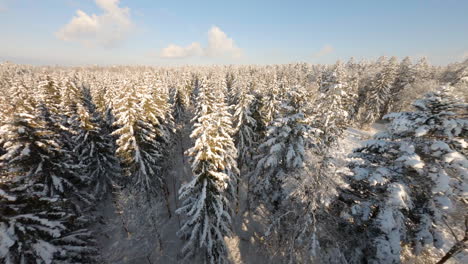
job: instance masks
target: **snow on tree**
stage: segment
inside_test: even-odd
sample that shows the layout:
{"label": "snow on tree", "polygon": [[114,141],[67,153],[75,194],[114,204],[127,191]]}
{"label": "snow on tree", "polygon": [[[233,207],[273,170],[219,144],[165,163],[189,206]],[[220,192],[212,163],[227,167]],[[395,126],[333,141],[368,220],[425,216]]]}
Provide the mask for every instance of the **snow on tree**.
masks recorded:
{"label": "snow on tree", "polygon": [[88,88],[82,87],[81,95],[77,107],[77,119],[79,123],[79,130],[78,134],[74,136],[75,145],[74,150],[77,154],[83,169],[80,171],[89,177],[88,185],[93,189],[89,192],[93,198],[98,200],[102,198],[110,192],[115,180],[118,180],[120,175],[120,168],[118,159],[114,156],[114,147],[113,140],[109,132],[104,129],[105,123],[93,103],[91,94]]}
{"label": "snow on tree", "polygon": [[279,112],[279,108],[281,104],[281,96],[277,81],[275,79],[272,84],[268,83],[262,88],[266,89],[265,94],[262,98],[262,103],[261,114],[263,126],[268,127],[272,121],[277,117]]}
{"label": "snow on tree", "polygon": [[66,228],[60,218],[61,211],[51,207],[49,201],[38,196],[24,194],[19,196],[7,192],[5,186],[0,186],[0,260],[3,263],[32,263],[38,261],[45,263],[53,263],[55,256],[59,253],[60,249],[56,244],[51,243],[52,240],[59,237]]}
{"label": "snow on tree", "polygon": [[250,179],[253,190],[265,202],[274,209],[278,209],[284,196],[282,186],[286,178],[290,174],[295,170],[303,167],[304,160],[305,142],[309,129],[304,112],[304,96],[299,87],[288,89],[286,101],[281,104],[280,109],[280,115],[275,119],[271,123],[268,127],[267,134],[263,142],[258,146],[259,155],[255,158],[258,160],[256,168]]}
{"label": "snow on tree", "polygon": [[312,126],[321,130],[321,142],[328,146],[333,144],[341,136],[343,132],[350,124],[350,117],[353,110],[353,104],[356,97],[354,93],[353,88],[347,81],[348,78],[344,70],[341,62],[337,62],[331,70],[324,72],[321,85],[319,91],[320,93],[315,101],[310,119]]}
{"label": "snow on tree", "polygon": [[167,92],[162,89],[162,84],[158,79],[153,81],[148,81],[149,84],[156,83],[156,85],[145,85],[138,89],[141,91],[139,95],[140,99],[140,104],[142,111],[142,119],[151,125],[154,129],[157,136],[157,141],[162,147],[159,151],[163,154],[163,147],[170,143],[171,139],[172,129],[174,127],[172,114],[171,113],[171,107],[169,103],[169,98]]}
{"label": "snow on tree", "polygon": [[[307,137],[303,136],[303,149],[302,158],[305,166],[285,169],[285,176],[281,183],[281,205],[273,211],[269,227],[266,233],[266,242],[276,254],[280,252],[284,255],[289,263],[328,262],[334,263],[343,261],[344,257],[338,246],[332,242],[337,233],[333,225],[338,222],[329,211],[328,207],[336,196],[338,187],[343,184],[333,159],[330,155],[330,148],[334,146],[349,123],[349,115],[352,110],[354,85],[350,86],[345,72],[342,63],[338,62],[331,69],[324,71],[321,81],[320,93],[313,106],[312,114],[302,121],[307,124]],[[298,95],[304,101],[294,106],[308,113],[310,106],[303,95]],[[268,195],[275,192],[267,191]],[[293,140],[289,139],[284,141],[289,142]],[[273,152],[271,147],[269,153]],[[326,234],[322,230],[327,230]]]}
{"label": "snow on tree", "polygon": [[162,175],[159,173],[160,165],[158,162],[161,158],[161,152],[160,144],[157,140],[158,136],[157,132],[153,124],[147,121],[155,121],[159,117],[154,115],[154,112],[146,112],[142,109],[149,106],[152,111],[153,107],[147,98],[140,104],[141,99],[137,94],[136,88],[133,83],[128,83],[116,103],[115,114],[116,120],[114,125],[118,127],[112,134],[118,136],[117,143],[118,147],[116,152],[123,162],[126,175],[132,187],[138,190],[156,193],[158,189],[163,187],[164,183]]}
{"label": "snow on tree", "polygon": [[233,118],[234,118],[234,136],[238,153],[238,159],[237,159],[239,167],[241,167],[245,165],[249,166],[248,161],[250,161],[252,155],[253,149],[252,149],[258,137],[255,133],[257,123],[253,116],[254,107],[255,107],[254,103],[256,99],[254,95],[250,94],[246,87],[242,87],[239,92],[237,104],[235,106]]}
{"label": "snow on tree", "polygon": [[[95,208],[97,200],[117,175],[119,165],[114,157],[114,143],[118,145],[117,153],[124,168],[128,189],[120,189],[114,197],[121,217],[112,220],[120,231],[122,220],[132,233],[132,237],[120,242],[109,255],[145,258],[144,251],[153,252],[155,245],[171,235],[159,220],[168,220],[159,208],[165,203],[155,192],[169,196],[164,183],[174,140],[180,140],[183,149],[186,133],[174,138],[173,128],[185,128],[189,116],[193,116],[195,145],[190,151],[194,179],[181,188],[183,227],[179,234],[187,241],[183,254],[191,262],[190,256],[199,255],[207,262],[227,262],[224,239],[230,232],[231,204],[236,202],[236,187],[243,185],[237,165],[249,176],[248,191],[252,189],[263,210],[251,211],[252,221],[244,222],[250,230],[270,224],[268,234],[255,241],[281,262],[300,263],[352,263],[393,261],[412,262],[411,258],[430,262],[458,248],[445,221],[455,233],[463,231],[461,218],[466,200],[466,107],[450,98],[448,94],[466,99],[467,61],[434,68],[424,59],[413,66],[408,58],[399,63],[382,56],[375,62],[349,60],[347,64],[324,65],[294,64],[282,65],[151,67],[142,66],[88,67],[36,67],[6,63],[0,65],[0,229],[9,235],[0,234],[0,263],[9,254],[10,262],[18,263],[19,254],[27,254],[25,262],[90,263],[93,249],[92,234],[87,230],[89,209]],[[388,115],[389,131],[376,137],[353,155],[348,188],[340,180],[349,176],[340,149],[340,137],[353,119],[366,124],[376,121],[389,111],[406,109],[417,95],[435,90],[441,83],[450,83],[456,90],[437,91],[415,103],[416,111]],[[185,175],[174,173],[174,190]],[[32,230],[23,236],[22,227]],[[347,137],[343,145],[352,144]],[[236,219],[248,216],[240,213]]]}
{"label": "snow on tree", "polygon": [[432,66],[430,66],[429,61],[428,63],[427,57],[421,57],[414,66],[414,76],[415,80],[422,80],[420,81],[427,80],[433,78],[434,72]]}
{"label": "snow on tree", "polygon": [[239,100],[238,96],[240,91],[238,90],[244,88],[242,83],[232,71],[233,70],[229,69],[225,76],[225,85],[227,93],[226,99],[227,101],[226,103],[230,106],[234,106],[237,102]]}
{"label": "snow on tree", "polygon": [[414,72],[412,66],[411,60],[409,57],[405,57],[400,63],[395,82],[390,92],[391,93],[390,100],[388,104],[388,111],[390,112],[399,111],[403,110],[401,104],[402,100],[401,96],[403,95],[403,90],[410,88],[409,86],[414,82]]}
{"label": "snow on tree", "polygon": [[84,202],[89,203],[88,197],[80,192],[80,186],[86,184],[87,178],[77,172],[78,165],[69,163],[71,153],[64,148],[55,126],[51,121],[49,117],[50,113],[45,105],[40,104],[36,113],[20,112],[16,114],[12,122],[3,127],[7,141],[5,145],[6,153],[0,158],[0,162],[10,170],[27,178],[29,185],[36,183],[40,183],[40,188],[30,191],[38,192],[42,195],[48,197],[53,197],[57,195],[64,197],[74,197]]}
{"label": "snow on tree", "polygon": [[391,95],[390,93],[396,77],[398,66],[397,60],[394,56],[388,60],[388,63],[385,63],[382,70],[376,75],[369,85],[369,89],[367,95],[367,97],[364,103],[364,111],[361,115],[361,124],[370,124],[380,119],[384,115],[388,112],[388,103]]}
{"label": "snow on tree", "polygon": [[87,220],[77,215],[69,201],[55,197],[50,198],[44,197],[37,193],[31,193],[27,191],[27,179],[6,175],[0,175],[0,262],[5,263],[72,263],[92,263],[97,252],[94,246],[93,234],[86,229]]}
{"label": "snow on tree", "polygon": [[468,161],[465,154],[467,146],[465,140],[468,129],[468,121],[463,117],[468,107],[450,95],[450,88],[444,87],[437,91],[426,95],[421,99],[414,102],[415,112],[391,113],[384,118],[390,120],[388,131],[376,135],[375,139],[366,142],[363,147],[356,149],[352,155],[355,159],[350,166],[355,174],[350,179],[350,188],[342,194],[350,203],[348,214],[352,216],[354,225],[360,230],[365,230],[361,237],[365,242],[362,250],[371,263],[399,263],[403,246],[412,248],[416,255],[433,247],[440,248],[449,242],[444,235],[447,221],[454,228],[460,222],[452,218],[456,205],[461,204],[466,197],[468,173]]}
{"label": "snow on tree", "polygon": [[186,111],[187,108],[189,103],[189,98],[186,93],[185,89],[184,88],[186,87],[176,87],[174,88],[173,101],[173,114],[172,114],[175,120],[180,120],[183,116]]}
{"label": "snow on tree", "polygon": [[102,116],[104,120],[106,125],[106,129],[111,132],[113,131],[112,127],[115,121],[114,115],[113,112],[113,104],[114,106],[112,99],[116,97],[110,95],[109,89],[104,88],[100,88],[96,91],[97,90],[91,90],[93,97],[95,101],[96,108]]}
{"label": "snow on tree", "polygon": [[319,88],[320,92],[325,93],[330,89],[331,89],[337,84],[341,84],[346,82],[347,76],[343,63],[340,61],[338,61],[329,69],[324,70],[320,79],[320,86]]}
{"label": "snow on tree", "polygon": [[340,240],[348,237],[337,228],[342,223],[335,213],[334,202],[338,195],[338,189],[344,185],[338,165],[334,159],[329,156],[316,155],[314,148],[306,149],[305,159],[306,163],[302,169],[294,171],[286,180],[284,184],[284,198],[281,209],[270,216],[269,226],[265,234],[265,243],[270,249],[272,254],[280,254],[284,256],[287,263],[341,263],[346,262],[342,244],[346,242]]}
{"label": "snow on tree", "polygon": [[[203,78],[198,81],[198,90],[196,100],[197,104],[192,121],[196,121],[199,117],[215,112],[215,109],[216,105],[211,102],[216,102],[215,94],[211,91],[215,88],[209,86],[214,84],[210,84],[210,80],[207,78]],[[206,103],[200,103],[202,102],[208,102]]]}
{"label": "snow on tree", "polygon": [[[11,98],[5,94],[1,101],[3,101],[1,105],[1,109],[2,113],[0,115],[0,126],[6,125],[11,122],[15,112],[22,110],[29,112],[33,112],[37,105],[36,100],[29,95],[32,91],[31,92],[22,80],[17,82],[13,82],[12,86],[13,92],[11,95]],[[5,150],[3,145],[7,140],[6,136],[8,131],[0,131],[0,155],[4,154]],[[8,91],[5,89],[5,93]]]}
{"label": "snow on tree", "polygon": [[7,141],[5,145],[7,152],[0,157],[0,208],[1,212],[0,221],[0,227],[2,235],[0,239],[0,258],[7,263],[17,263],[41,260],[45,263],[61,263],[57,260],[68,262],[89,263],[91,256],[95,250],[92,244],[92,234],[85,228],[89,221],[79,215],[80,205],[76,202],[81,201],[90,202],[82,190],[86,183],[86,178],[78,173],[76,165],[67,163],[69,153],[64,148],[48,115],[51,115],[42,103],[35,112],[30,112],[28,107],[19,108],[11,122],[2,127]]}
{"label": "snow on tree", "polygon": [[29,95],[34,92],[23,80],[20,80],[12,82],[11,87],[11,93],[8,99],[5,97],[6,105],[4,105],[4,114],[0,119],[4,120],[0,120],[3,124],[7,123],[12,116],[16,111],[16,109],[25,108],[29,111],[33,111],[36,106],[37,101]]}
{"label": "snow on tree", "polygon": [[61,95],[60,91],[59,82],[55,78],[50,76],[46,76],[46,78],[38,83],[38,89],[40,92],[41,98],[40,98],[44,105],[45,105],[50,109],[49,111],[54,115],[61,114],[60,108],[61,102]]}
{"label": "snow on tree", "polygon": [[60,104],[60,108],[64,110],[63,114],[68,116],[69,118],[75,115],[77,111],[77,106],[78,100],[77,100],[80,96],[81,91],[79,86],[80,86],[76,78],[68,78],[61,81],[60,88],[61,95]]}
{"label": "snow on tree", "polygon": [[[216,89],[222,85],[220,81],[210,79],[209,83],[201,84],[198,96],[197,115],[191,136],[195,141],[195,145],[186,152],[191,159],[193,179],[181,187],[179,191],[179,198],[184,201],[182,205],[176,212],[187,217],[178,233],[182,237],[187,239],[182,251],[184,258],[188,259],[192,257],[198,252],[198,248],[202,249],[205,261],[211,263],[227,263],[227,248],[224,240],[224,236],[230,236],[232,232],[230,227],[232,211],[230,205],[230,200],[233,196],[234,185],[238,172],[235,159],[237,155],[234,143],[231,137],[232,133],[231,117],[220,93]],[[214,97],[215,92],[218,97]]]}
{"label": "snow on tree", "polygon": [[[72,137],[79,132],[77,117],[77,100],[80,96],[79,83],[76,77],[70,78],[64,78],[57,82],[58,77],[46,76],[45,80],[39,82],[38,87],[41,96],[41,100],[38,108],[43,119],[47,127],[54,132],[55,139],[59,144],[63,154],[61,157],[63,163],[71,165],[70,170],[79,171],[79,164],[78,157],[75,155],[74,148],[75,143]],[[82,197],[85,202],[90,203],[83,195]],[[83,181],[86,181],[86,176],[82,175]]]}

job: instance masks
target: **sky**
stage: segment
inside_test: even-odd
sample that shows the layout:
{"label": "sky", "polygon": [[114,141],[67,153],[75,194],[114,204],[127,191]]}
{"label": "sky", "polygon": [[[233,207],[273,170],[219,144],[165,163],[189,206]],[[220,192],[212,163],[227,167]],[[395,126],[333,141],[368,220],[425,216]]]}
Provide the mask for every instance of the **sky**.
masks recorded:
{"label": "sky", "polygon": [[278,64],[298,62],[319,63],[333,63],[337,60],[347,60],[351,57],[358,59],[374,59],[380,56],[410,56],[416,58],[426,56],[433,64],[442,65],[468,58],[468,0],[413,0],[373,1],[357,0],[349,1],[279,0],[189,1],[173,0],[169,1],[147,0],[0,0],[0,61],[39,65],[90,65],[122,65],[251,64]]}

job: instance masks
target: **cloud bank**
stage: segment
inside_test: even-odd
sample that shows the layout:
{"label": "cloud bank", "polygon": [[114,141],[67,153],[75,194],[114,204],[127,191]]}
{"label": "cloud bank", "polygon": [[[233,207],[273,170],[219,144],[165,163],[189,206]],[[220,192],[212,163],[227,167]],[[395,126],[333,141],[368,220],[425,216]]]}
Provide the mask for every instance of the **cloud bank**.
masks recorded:
{"label": "cloud bank", "polygon": [[127,7],[119,7],[120,0],[95,0],[96,5],[103,10],[103,13],[99,15],[93,14],[89,15],[81,10],[77,10],[75,15],[68,24],[65,25],[55,33],[58,38],[65,41],[78,42],[86,46],[93,46],[98,45],[106,47],[111,47],[119,44],[127,38],[133,27],[130,15],[130,9]]}
{"label": "cloud bank", "polygon": [[185,47],[179,46],[172,44],[169,45],[161,51],[160,56],[160,57],[165,58],[172,59],[185,58],[193,56],[200,55],[204,52],[200,44],[196,42],[193,42],[193,43]]}
{"label": "cloud bank", "polygon": [[316,58],[322,57],[332,53],[334,52],[334,48],[330,45],[324,45],[319,51],[313,54],[313,57]]}
{"label": "cloud bank", "polygon": [[222,31],[219,27],[213,26],[208,32],[208,43],[206,47],[202,48],[201,44],[197,42],[193,42],[193,43],[185,47],[172,44],[169,45],[161,51],[159,55],[161,58],[172,59],[178,59],[191,57],[196,56],[202,56],[215,58],[231,58],[236,59],[241,58],[243,54],[242,49],[238,48],[233,39],[228,37],[226,33]]}

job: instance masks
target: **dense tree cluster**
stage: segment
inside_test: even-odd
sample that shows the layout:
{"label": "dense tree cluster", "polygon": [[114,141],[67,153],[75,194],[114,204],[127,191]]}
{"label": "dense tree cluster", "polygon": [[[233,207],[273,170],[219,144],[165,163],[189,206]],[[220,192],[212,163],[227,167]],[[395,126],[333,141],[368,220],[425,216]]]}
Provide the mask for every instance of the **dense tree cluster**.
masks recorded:
{"label": "dense tree cluster", "polygon": [[[264,223],[262,232],[256,232],[258,244],[281,263],[410,263],[422,255],[427,262],[455,257],[466,245],[455,236],[466,231],[460,210],[466,212],[468,172],[467,147],[468,127],[466,98],[468,86],[468,61],[443,67],[432,67],[425,58],[412,63],[411,58],[382,57],[373,62],[351,60],[330,65],[299,64],[255,66],[141,67],[34,67],[3,63],[0,69],[0,263],[95,263],[106,262],[100,254],[93,226],[100,220],[95,217],[96,209],[106,201],[114,201],[124,229],[130,234],[128,226],[141,229],[128,241],[140,241],[145,250],[154,250],[153,245],[165,231],[160,219],[178,219],[178,235],[181,246],[177,261],[209,263],[231,263],[228,240],[236,233],[236,221],[251,214]],[[377,122],[386,124],[387,128],[362,144],[344,161],[334,156],[349,128],[369,128]],[[174,152],[190,167],[184,175],[179,168],[171,167]],[[140,239],[142,234],[155,239]]]}

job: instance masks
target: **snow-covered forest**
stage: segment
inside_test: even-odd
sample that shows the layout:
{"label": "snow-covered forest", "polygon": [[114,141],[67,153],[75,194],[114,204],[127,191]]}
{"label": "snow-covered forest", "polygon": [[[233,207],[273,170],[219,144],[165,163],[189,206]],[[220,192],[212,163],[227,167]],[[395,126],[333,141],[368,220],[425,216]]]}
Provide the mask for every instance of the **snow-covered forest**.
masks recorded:
{"label": "snow-covered forest", "polygon": [[0,263],[10,264],[49,263],[412,263],[467,263],[468,219],[468,60],[444,66],[433,66],[425,59],[381,57],[374,61],[339,61],[332,65],[293,64],[260,66],[100,67],[44,67],[1,63],[0,68]]}

